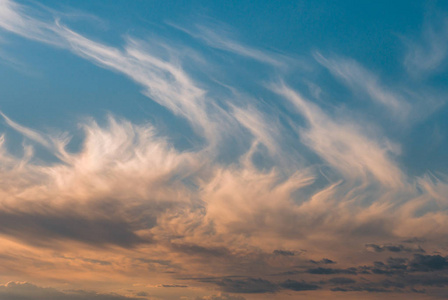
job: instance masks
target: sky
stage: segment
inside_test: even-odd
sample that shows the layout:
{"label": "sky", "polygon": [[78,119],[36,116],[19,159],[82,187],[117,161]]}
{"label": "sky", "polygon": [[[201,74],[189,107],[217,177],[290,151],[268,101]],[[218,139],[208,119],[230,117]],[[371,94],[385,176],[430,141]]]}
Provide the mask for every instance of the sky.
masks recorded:
{"label": "sky", "polygon": [[44,1],[0,0],[0,300],[196,300],[315,299],[447,299],[448,289],[448,3],[443,1],[288,1],[128,0],[102,1],[48,0]]}

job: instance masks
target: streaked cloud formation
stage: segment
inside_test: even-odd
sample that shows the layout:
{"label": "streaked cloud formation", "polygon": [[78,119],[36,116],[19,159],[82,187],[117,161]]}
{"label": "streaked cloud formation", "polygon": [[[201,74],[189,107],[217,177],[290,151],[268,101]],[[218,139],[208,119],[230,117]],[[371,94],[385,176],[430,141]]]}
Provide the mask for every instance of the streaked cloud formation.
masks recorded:
{"label": "streaked cloud formation", "polygon": [[[34,4],[0,0],[0,40],[17,39],[51,49],[55,48],[70,56],[121,76],[120,80],[133,82],[146,98],[164,109],[163,122],[181,124],[174,133],[155,122],[139,122],[120,116],[120,111],[110,111],[105,122],[92,116],[79,120],[79,128],[52,129],[22,124],[19,116],[2,111],[3,131],[0,148],[0,283],[0,298],[11,299],[176,299],[217,300],[323,298],[347,299],[394,298],[434,299],[447,297],[448,275],[448,226],[447,203],[448,185],[446,169],[415,171],[410,153],[411,139],[443,113],[446,89],[424,80],[416,82],[415,76],[440,67],[446,55],[442,35],[429,28],[430,50],[424,51],[411,42],[398,80],[382,79],[383,74],[352,58],[309,51],[299,57],[257,47],[239,41],[216,23],[212,26],[164,22],[174,38],[125,34],[118,45],[65,23],[63,12]],[[443,145],[444,130],[434,144]],[[246,81],[237,82],[241,74],[247,75]],[[188,136],[182,142],[177,140],[180,134]],[[431,57],[424,60],[422,52]]]}

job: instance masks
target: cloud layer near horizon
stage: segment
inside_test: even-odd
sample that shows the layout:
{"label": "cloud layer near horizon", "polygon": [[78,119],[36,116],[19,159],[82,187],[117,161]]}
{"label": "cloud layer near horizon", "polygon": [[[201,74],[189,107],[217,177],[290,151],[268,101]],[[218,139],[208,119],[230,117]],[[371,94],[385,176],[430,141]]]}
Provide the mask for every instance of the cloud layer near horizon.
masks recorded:
{"label": "cloud layer near horizon", "polygon": [[[140,86],[143,94],[189,124],[196,144],[191,147],[177,147],[170,136],[161,134],[156,125],[140,124],[112,115],[103,123],[92,119],[81,122],[83,137],[78,151],[69,151],[72,132],[57,134],[24,126],[2,113],[6,130],[13,130],[23,137],[23,150],[11,151],[6,137],[2,135],[0,149],[0,275],[0,281],[25,281],[74,289],[100,290],[98,294],[80,291],[66,293],[29,284],[9,283],[1,287],[0,291],[12,299],[29,299],[28,292],[42,292],[42,299],[181,299],[282,299],[294,298],[295,293],[305,293],[310,297],[358,297],[367,293],[389,293],[392,298],[425,295],[445,297],[448,280],[447,242],[448,226],[447,204],[448,182],[446,174],[409,175],[399,158],[403,150],[399,142],[390,135],[382,118],[392,118],[396,127],[412,127],[416,119],[424,119],[445,103],[422,87],[385,85],[377,76],[353,60],[316,53],[310,55],[314,68],[324,68],[339,82],[383,114],[367,118],[370,110],[324,104],[328,96],[317,83],[310,84],[304,75],[304,86],[288,84],[288,67],[304,65],[301,60],[256,49],[200,26],[181,31],[211,48],[253,61],[277,76],[255,82],[272,101],[262,101],[237,87],[229,86],[221,77],[213,81],[201,80],[194,68],[202,66],[207,70],[216,66],[200,53],[183,53],[176,43],[171,45],[155,38],[146,41],[128,36],[120,48],[87,37],[64,25],[57,12],[29,7],[7,0],[0,0],[0,26],[5,32],[65,50],[100,67],[123,75]],[[423,54],[418,49],[410,51],[405,63],[409,69],[430,68],[412,63],[412,58]],[[51,159],[40,158],[37,150],[43,150]],[[111,291],[127,296],[110,295]]]}

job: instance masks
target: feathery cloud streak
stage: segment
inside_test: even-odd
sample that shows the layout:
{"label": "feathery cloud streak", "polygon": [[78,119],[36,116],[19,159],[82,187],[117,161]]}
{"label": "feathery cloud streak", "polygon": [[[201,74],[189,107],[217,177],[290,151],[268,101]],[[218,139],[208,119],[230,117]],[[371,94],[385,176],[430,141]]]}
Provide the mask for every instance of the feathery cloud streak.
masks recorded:
{"label": "feathery cloud streak", "polygon": [[[231,86],[230,93],[216,92],[213,83],[196,78],[184,65],[180,51],[155,39],[147,41],[127,36],[123,48],[107,45],[67,27],[58,18],[16,3],[3,0],[0,7],[0,27],[9,32],[50,46],[65,49],[98,66],[124,75],[140,85],[148,98],[169,109],[175,117],[185,118],[205,142],[187,150],[179,150],[151,124],[137,124],[111,115],[104,125],[92,120],[82,122],[84,137],[79,151],[69,151],[69,134],[55,135],[21,125],[2,113],[6,126],[23,136],[25,147],[23,156],[12,154],[2,136],[0,189],[1,281],[27,281],[56,286],[68,283],[72,288],[93,289],[102,277],[104,290],[91,296],[100,299],[111,290],[128,298],[197,299],[258,299],[262,297],[284,299],[303,293],[317,297],[347,293],[355,298],[366,293],[389,292],[392,297],[424,294],[437,295],[446,284],[446,239],[448,221],[446,201],[447,182],[444,175],[409,176],[399,161],[400,146],[381,124],[371,124],[333,106],[327,106],[291,83],[283,68],[290,60],[218,36],[208,29],[205,38],[192,35],[205,45],[248,58],[273,70],[280,78],[256,83],[266,99],[246,96],[249,92]],[[316,68],[321,64],[349,88],[366,93],[372,101],[404,117],[398,122],[407,122],[414,112],[412,105],[394,88],[384,88],[379,79],[354,61],[334,60],[314,54]],[[52,297],[83,299],[84,292],[60,292],[27,284],[8,283],[0,291],[22,295],[22,289],[48,293]],[[33,154],[34,144],[42,146],[58,160],[46,161]],[[230,142],[234,147],[231,162],[218,159]],[[244,295],[215,294],[214,289],[227,293]],[[126,292],[134,286],[141,290]],[[395,252],[400,257],[387,257]],[[128,299],[115,294],[116,299]]]}

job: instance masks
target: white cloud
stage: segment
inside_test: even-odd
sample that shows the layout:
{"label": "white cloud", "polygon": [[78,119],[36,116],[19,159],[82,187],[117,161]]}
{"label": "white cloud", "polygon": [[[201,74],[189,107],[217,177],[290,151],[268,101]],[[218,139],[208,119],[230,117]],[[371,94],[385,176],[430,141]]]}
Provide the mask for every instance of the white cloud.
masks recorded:
{"label": "white cloud", "polygon": [[401,171],[389,155],[398,152],[398,147],[387,140],[381,142],[377,140],[370,138],[364,133],[360,125],[346,120],[335,120],[328,116],[314,104],[306,100],[296,92],[283,85],[274,88],[278,93],[283,96],[295,106],[298,111],[307,121],[308,127],[304,129],[299,129],[303,142],[311,148],[331,165],[344,175],[344,177],[349,178],[353,180],[361,178],[365,181],[368,180],[368,174],[372,175],[380,182],[386,186],[397,187],[402,186],[404,177]]}
{"label": "white cloud", "polygon": [[382,85],[377,77],[353,60],[343,59],[329,59],[317,52],[314,56],[317,61],[324,66],[336,77],[348,86],[355,91],[361,91],[366,94],[374,101],[390,110],[392,114],[403,118],[408,116],[411,107],[402,96],[389,90]]}
{"label": "white cloud", "polygon": [[408,51],[404,59],[404,65],[411,74],[415,76],[421,76],[436,72],[441,69],[448,53],[448,18],[440,14],[434,13],[427,16],[424,24],[420,39],[410,38],[403,38]]}

